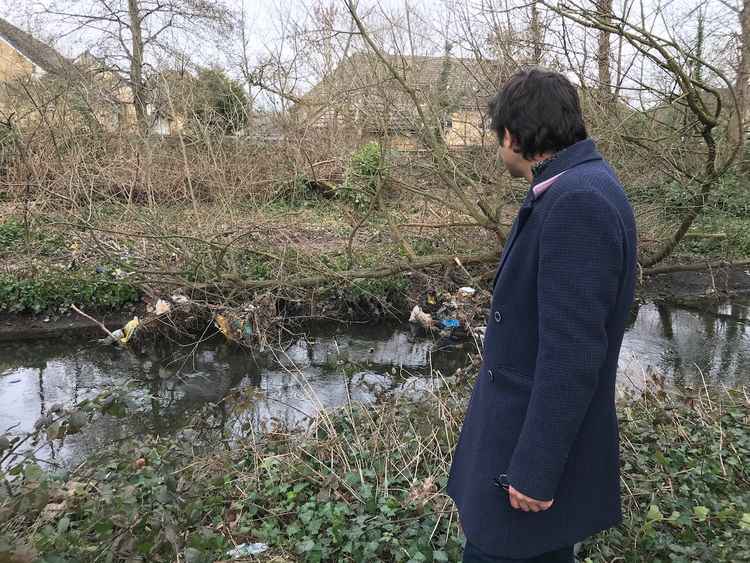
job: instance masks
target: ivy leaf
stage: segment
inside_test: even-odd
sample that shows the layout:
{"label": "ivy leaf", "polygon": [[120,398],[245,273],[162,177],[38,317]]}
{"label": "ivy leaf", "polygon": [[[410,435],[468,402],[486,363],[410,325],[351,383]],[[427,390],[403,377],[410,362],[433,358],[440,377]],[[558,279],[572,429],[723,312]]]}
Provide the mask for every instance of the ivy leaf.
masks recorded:
{"label": "ivy leaf", "polygon": [[709,509],[704,506],[697,506],[693,509],[695,517],[696,515],[697,520],[702,522],[706,520],[709,514]]}
{"label": "ivy leaf", "polygon": [[302,553],[310,552],[315,548],[315,544],[314,540],[308,538],[304,540],[298,544],[298,551]]}
{"label": "ivy leaf", "polygon": [[65,534],[67,531],[69,527],[70,523],[70,519],[67,517],[63,517],[58,521],[57,530],[58,534]]}
{"label": "ivy leaf", "polygon": [[742,517],[739,524],[741,529],[748,531],[750,531],[750,513],[743,513]]}
{"label": "ivy leaf", "polygon": [[646,515],[646,522],[658,521],[663,520],[663,516],[658,506],[656,505],[650,505],[649,509]]}

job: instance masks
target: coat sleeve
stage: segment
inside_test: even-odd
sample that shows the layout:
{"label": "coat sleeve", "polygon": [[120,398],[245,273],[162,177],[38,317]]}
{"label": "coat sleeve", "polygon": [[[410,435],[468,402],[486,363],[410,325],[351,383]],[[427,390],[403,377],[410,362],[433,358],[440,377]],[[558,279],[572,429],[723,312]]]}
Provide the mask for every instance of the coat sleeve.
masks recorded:
{"label": "coat sleeve", "polygon": [[609,314],[618,296],[624,257],[622,233],[619,216],[601,194],[591,190],[566,193],[556,201],[545,221],[540,235],[538,285],[539,344],[530,401],[520,436],[509,465],[508,478],[513,487],[531,498],[546,500],[554,498],[570,450],[585,416],[598,383],[599,373],[606,359],[608,343],[606,328]]}

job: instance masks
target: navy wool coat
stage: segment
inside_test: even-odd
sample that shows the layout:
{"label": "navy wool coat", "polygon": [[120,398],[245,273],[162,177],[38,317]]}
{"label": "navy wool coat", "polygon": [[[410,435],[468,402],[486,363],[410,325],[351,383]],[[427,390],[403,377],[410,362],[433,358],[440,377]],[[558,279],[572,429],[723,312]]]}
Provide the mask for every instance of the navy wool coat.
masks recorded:
{"label": "navy wool coat", "polygon": [[[636,259],[636,232],[633,211],[615,174],[589,138],[563,150],[534,181],[535,186],[562,173],[550,188],[536,198],[532,187],[520,209],[504,249],[497,272],[483,350],[483,362],[469,405],[451,469],[447,491],[457,504],[466,538],[486,553],[500,557],[527,558],[572,544],[621,522],[618,429],[615,407],[615,382],[620,348],[634,294]],[[556,501],[548,511],[533,513],[512,509],[506,492],[492,481],[503,473],[518,491],[536,499]]]}

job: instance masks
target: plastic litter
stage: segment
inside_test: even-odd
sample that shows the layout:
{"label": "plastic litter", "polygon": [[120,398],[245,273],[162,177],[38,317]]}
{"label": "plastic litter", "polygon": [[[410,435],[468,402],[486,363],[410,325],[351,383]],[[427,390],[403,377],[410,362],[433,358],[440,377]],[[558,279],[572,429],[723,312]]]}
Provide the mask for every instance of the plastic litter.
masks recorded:
{"label": "plastic litter", "polygon": [[261,554],[269,549],[269,545],[262,543],[251,543],[249,544],[243,543],[228,551],[226,555],[235,559]]}
{"label": "plastic litter", "polygon": [[214,319],[215,324],[222,334],[229,339],[231,334],[231,330],[229,322],[223,315],[217,314]]}
{"label": "plastic litter", "polygon": [[457,319],[444,319],[440,321],[440,325],[444,328],[449,329],[455,328],[459,328],[460,326],[460,321]]}
{"label": "plastic litter", "polygon": [[429,289],[427,295],[426,300],[427,304],[432,305],[438,304],[437,303],[437,294],[435,290],[433,289]]}
{"label": "plastic litter", "polygon": [[240,343],[248,344],[251,342],[254,333],[252,324],[249,320],[235,317],[228,314],[216,314],[213,321],[219,330],[228,340]]}
{"label": "plastic litter", "polygon": [[123,335],[120,339],[121,343],[125,344],[129,341],[133,334],[140,324],[138,317],[136,316],[127,323],[122,329]]}
{"label": "plastic litter", "polygon": [[409,320],[410,323],[416,323],[420,325],[424,328],[428,330],[434,326],[434,322],[432,316],[429,314],[424,312],[419,305],[415,305],[411,312]]}
{"label": "plastic litter", "polygon": [[124,332],[121,328],[112,332],[112,337],[106,336],[105,338],[99,339],[96,341],[102,344],[113,344],[118,340],[124,338]]}
{"label": "plastic litter", "polygon": [[167,313],[171,312],[171,304],[164,300],[158,299],[154,307],[154,311],[157,316]]}
{"label": "plastic litter", "polygon": [[459,288],[458,292],[460,296],[465,297],[471,297],[476,293],[476,289],[466,286],[468,287],[463,287]]}
{"label": "plastic litter", "polygon": [[183,295],[179,294],[175,294],[171,296],[171,301],[177,305],[184,305],[189,303],[190,302],[189,298]]}
{"label": "plastic litter", "polygon": [[140,324],[138,317],[137,316],[132,319],[121,329],[113,331],[110,336],[96,340],[102,344],[112,344],[119,340],[122,344],[126,344],[130,339]]}

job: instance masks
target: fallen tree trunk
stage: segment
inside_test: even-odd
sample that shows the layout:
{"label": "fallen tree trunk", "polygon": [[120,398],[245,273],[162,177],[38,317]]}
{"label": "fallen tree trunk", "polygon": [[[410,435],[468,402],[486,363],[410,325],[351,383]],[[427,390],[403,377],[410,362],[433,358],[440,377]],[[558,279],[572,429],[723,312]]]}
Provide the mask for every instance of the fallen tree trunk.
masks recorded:
{"label": "fallen tree trunk", "polygon": [[[418,271],[425,268],[455,264],[457,259],[462,265],[481,264],[498,264],[500,254],[498,250],[485,253],[465,256],[443,255],[421,256],[412,261],[402,261],[388,267],[325,273],[313,276],[298,276],[285,279],[267,280],[248,280],[231,273],[223,275],[217,282],[189,285],[191,289],[197,290],[227,286],[234,288],[253,290],[273,289],[282,287],[305,288],[327,285],[338,281],[351,283],[359,280],[383,278],[411,271]],[[750,259],[733,262],[727,261],[701,262],[686,264],[675,264],[642,269],[643,276],[649,276],[680,272],[686,272],[725,268],[750,267]],[[176,285],[185,285],[184,280],[173,280]]]}
{"label": "fallen tree trunk", "polygon": [[739,267],[743,267],[750,266],[750,260],[741,260],[743,261],[732,262],[726,261],[702,262],[687,264],[678,264],[655,267],[643,270],[643,275],[657,275],[678,272],[682,272],[697,271],[713,269]]}
{"label": "fallen tree trunk", "polygon": [[437,255],[418,257],[411,261],[402,261],[388,267],[327,273],[314,276],[301,276],[284,279],[270,280],[246,280],[235,275],[229,274],[222,276],[220,280],[212,284],[201,284],[193,285],[191,289],[204,289],[224,285],[228,285],[245,289],[271,289],[279,287],[289,287],[304,288],[325,285],[336,281],[351,282],[359,280],[383,278],[405,272],[418,270],[429,267],[454,264],[457,258],[463,265],[478,264],[490,264],[499,262],[499,251],[492,251],[486,253],[462,256],[448,255]]}

